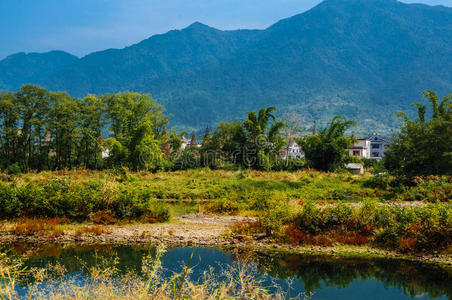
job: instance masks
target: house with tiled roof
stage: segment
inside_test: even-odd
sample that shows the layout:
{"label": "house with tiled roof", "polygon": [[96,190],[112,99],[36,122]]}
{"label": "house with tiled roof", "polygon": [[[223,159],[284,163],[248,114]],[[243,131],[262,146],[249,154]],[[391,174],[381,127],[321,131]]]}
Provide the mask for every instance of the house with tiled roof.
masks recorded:
{"label": "house with tiled roof", "polygon": [[358,142],[356,143],[352,146],[347,149],[347,150],[351,156],[354,156],[360,158],[370,158],[370,154],[371,142],[369,139],[365,138],[363,139],[358,139]]}
{"label": "house with tiled roof", "polygon": [[370,147],[370,158],[375,159],[379,159],[383,158],[386,154],[389,148],[390,144],[390,137],[374,133],[367,137],[371,144]]}

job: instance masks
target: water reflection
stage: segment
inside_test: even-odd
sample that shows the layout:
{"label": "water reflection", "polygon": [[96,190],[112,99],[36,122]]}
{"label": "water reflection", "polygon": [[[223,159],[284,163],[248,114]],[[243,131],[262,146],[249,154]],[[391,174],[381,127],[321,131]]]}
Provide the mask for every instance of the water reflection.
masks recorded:
{"label": "water reflection", "polygon": [[[274,281],[294,295],[301,293],[312,295],[312,299],[405,299],[409,298],[428,299],[435,298],[452,299],[452,272],[431,266],[400,260],[368,259],[342,259],[326,256],[282,255],[271,255],[264,253],[208,248],[170,247],[161,262],[167,276],[181,271],[184,263],[188,261],[190,254],[194,251],[192,280],[201,279],[206,271],[210,268],[217,274],[223,273],[226,267],[238,262],[245,262],[256,266],[265,282],[270,286]],[[40,268],[57,264],[63,266],[69,274],[83,274],[92,266],[105,266],[116,261],[119,274],[132,274],[142,276],[142,261],[148,255],[155,255],[155,246],[111,246],[105,245],[87,246],[73,245],[69,246],[51,245],[36,247],[17,244],[3,247],[3,251],[12,256],[25,257],[25,264],[30,268],[36,267]]]}

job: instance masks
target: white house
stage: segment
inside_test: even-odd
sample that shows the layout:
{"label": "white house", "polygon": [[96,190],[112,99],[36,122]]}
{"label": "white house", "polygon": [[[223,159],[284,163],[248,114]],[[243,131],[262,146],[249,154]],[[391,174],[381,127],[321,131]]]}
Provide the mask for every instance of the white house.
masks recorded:
{"label": "white house", "polygon": [[283,159],[291,158],[292,159],[300,158],[304,158],[304,152],[303,152],[301,147],[293,140],[290,140],[287,145],[284,149],[284,152],[282,156]]}
{"label": "white house", "polygon": [[374,133],[368,137],[366,138],[371,141],[369,142],[371,143],[370,148],[370,158],[375,159],[379,159],[383,158],[386,154],[390,144],[390,138],[386,136],[380,135],[376,133]]}
{"label": "white house", "polygon": [[347,149],[349,153],[351,156],[355,156],[361,158],[370,158],[371,140],[366,138],[364,139],[358,139],[358,142],[354,145]]}

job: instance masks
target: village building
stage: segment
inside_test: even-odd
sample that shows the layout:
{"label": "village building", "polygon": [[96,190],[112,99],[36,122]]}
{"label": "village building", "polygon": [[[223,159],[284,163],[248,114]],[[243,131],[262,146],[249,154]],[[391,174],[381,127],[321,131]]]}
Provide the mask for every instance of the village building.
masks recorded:
{"label": "village building", "polygon": [[282,157],[283,159],[287,159],[288,158],[293,159],[304,158],[304,153],[302,150],[302,149],[294,140],[290,140],[284,150]]}
{"label": "village building", "polygon": [[362,164],[358,163],[349,163],[346,165],[346,169],[350,171],[352,174],[356,175],[360,175],[364,174],[364,168]]}
{"label": "village building", "polygon": [[370,146],[370,158],[375,159],[382,159],[386,154],[389,148],[390,142],[390,138],[386,136],[380,135],[376,133],[374,133],[366,138],[370,141],[371,145]]}
{"label": "village building", "polygon": [[347,150],[351,156],[354,156],[360,158],[370,158],[371,140],[366,138],[364,139],[358,139],[358,142],[352,146],[347,149]]}

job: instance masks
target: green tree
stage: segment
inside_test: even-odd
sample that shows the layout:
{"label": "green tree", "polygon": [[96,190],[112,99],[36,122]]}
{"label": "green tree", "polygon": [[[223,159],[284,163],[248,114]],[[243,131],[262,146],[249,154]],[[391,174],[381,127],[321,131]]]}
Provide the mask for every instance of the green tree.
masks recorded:
{"label": "green tree", "polygon": [[275,160],[279,159],[279,153],[286,142],[281,135],[281,129],[287,125],[281,121],[276,121],[276,119],[272,112],[275,111],[275,107],[269,107],[266,109],[260,109],[258,113],[252,112],[248,112],[248,119],[243,124],[247,137],[247,141],[244,146],[242,155],[243,159],[243,165],[265,170],[269,168]]}
{"label": "green tree", "polygon": [[18,127],[19,117],[18,112],[15,101],[15,94],[10,92],[1,92],[0,95],[0,167],[4,169],[5,168],[14,163],[17,162],[19,148],[18,145],[18,134],[19,130]]}
{"label": "green tree", "polygon": [[87,168],[99,168],[101,163],[102,143],[102,130],[106,124],[105,113],[105,106],[101,98],[94,95],[89,95],[80,102],[80,124],[79,124],[81,136],[80,143],[78,147],[78,151],[77,159],[78,165],[82,165]]}
{"label": "green tree", "polygon": [[152,123],[149,117],[147,117],[141,121],[133,131],[130,142],[128,146],[130,155],[129,160],[131,167],[136,170],[156,170],[162,167],[164,163],[163,153],[160,148],[160,144],[153,134]]}
{"label": "green tree", "polygon": [[132,132],[143,119],[148,118],[152,123],[152,129],[155,136],[159,136],[168,122],[167,117],[163,115],[164,107],[156,103],[154,99],[150,95],[137,93],[123,92],[125,93],[109,94],[103,96],[103,100],[106,105],[107,112],[107,116],[109,120],[110,129],[112,132],[114,137],[120,142],[126,141],[130,136]]}
{"label": "green tree", "polygon": [[18,132],[18,156],[17,156],[24,169],[32,168],[35,169],[42,169],[42,161],[48,153],[43,150],[46,132],[45,124],[50,102],[50,93],[46,90],[37,86],[27,84],[21,87],[15,95],[15,107],[17,111],[21,126]]}
{"label": "green tree", "polygon": [[347,161],[348,155],[346,148],[350,147],[356,140],[352,137],[344,137],[345,131],[355,124],[352,120],[345,120],[340,116],[335,116],[332,120],[329,126],[320,131],[318,135],[311,135],[305,138],[297,140],[297,143],[303,148],[308,165],[318,170],[327,171],[334,171],[339,168],[342,168]]}
{"label": "green tree", "polygon": [[431,109],[432,117],[427,121],[427,105],[420,103],[415,103],[412,105],[417,107],[418,113],[417,118],[411,120],[403,112],[397,115],[402,118],[403,122],[400,133],[394,137],[384,161],[385,167],[395,176],[411,178],[415,176],[436,175],[452,175],[452,94],[447,95],[441,101],[433,91],[425,91],[423,95],[431,104]]}
{"label": "green tree", "polygon": [[77,125],[79,124],[79,113],[80,105],[79,100],[75,99],[64,93],[51,93],[51,99],[53,106],[49,111],[49,121],[48,126],[51,133],[52,147],[55,151],[54,160],[54,168],[59,169],[75,167],[75,151],[78,146],[78,142],[80,137],[80,129]]}
{"label": "green tree", "polygon": [[174,153],[178,153],[182,146],[182,140],[181,136],[175,133],[174,130],[171,130],[168,137],[168,142],[170,146],[171,151],[174,155]]}
{"label": "green tree", "polygon": [[160,146],[159,138],[163,137],[163,129],[168,122],[167,117],[163,115],[163,106],[156,104],[154,100],[150,95],[126,92],[112,95],[105,95],[103,98],[106,104],[107,117],[110,124],[113,135],[105,144],[110,153],[109,163],[113,163],[117,166],[127,166],[137,170],[155,170],[163,166],[165,162]]}

